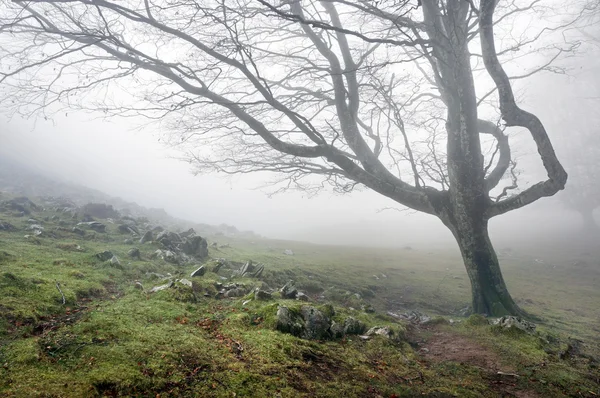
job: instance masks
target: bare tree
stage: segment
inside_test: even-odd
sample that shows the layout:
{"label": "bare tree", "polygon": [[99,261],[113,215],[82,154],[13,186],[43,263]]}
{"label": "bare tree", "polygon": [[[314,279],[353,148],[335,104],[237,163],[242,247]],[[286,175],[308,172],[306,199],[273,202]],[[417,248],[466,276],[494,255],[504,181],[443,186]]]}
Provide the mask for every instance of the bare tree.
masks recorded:
{"label": "bare tree", "polygon": [[[49,116],[66,108],[101,112],[108,116],[144,116],[161,124],[198,170],[231,173],[270,171],[280,174],[283,187],[318,191],[326,186],[345,193],[362,185],[404,206],[438,217],[452,232],[457,241],[471,282],[474,312],[495,315],[522,313],[508,292],[488,232],[488,220],[562,190],[568,177],[558,160],[541,120],[518,106],[510,82],[553,67],[552,62],[573,47],[548,41],[546,35],[568,23],[559,21],[550,27],[535,25],[553,10],[539,0],[499,2],[495,0],[395,0],[387,2],[364,0],[54,0],[3,1],[0,19],[2,72],[0,81],[9,94],[2,103],[18,114]],[[531,134],[547,173],[547,179],[527,187],[519,187],[506,129]],[[520,23],[520,15],[527,15],[525,24]]]}

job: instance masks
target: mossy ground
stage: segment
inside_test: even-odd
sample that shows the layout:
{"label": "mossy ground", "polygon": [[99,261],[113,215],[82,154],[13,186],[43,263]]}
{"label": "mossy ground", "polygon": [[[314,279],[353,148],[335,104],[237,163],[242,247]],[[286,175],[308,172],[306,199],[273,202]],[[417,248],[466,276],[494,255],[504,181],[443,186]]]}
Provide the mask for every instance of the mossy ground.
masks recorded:
{"label": "mossy ground", "polygon": [[[597,364],[589,356],[598,355],[599,267],[575,271],[566,264],[557,266],[537,263],[525,255],[503,259],[507,284],[524,309],[542,317],[539,336],[500,331],[475,317],[466,320],[454,314],[469,303],[469,283],[456,253],[407,250],[351,248],[265,240],[253,242],[216,237],[210,239],[232,247],[211,250],[211,257],[240,261],[253,260],[266,265],[262,280],[275,288],[291,279],[314,300],[334,303],[336,321],[350,315],[370,325],[392,325],[408,331],[400,342],[378,337],[366,341],[356,336],[334,341],[308,341],[274,331],[277,304],[296,308],[300,303],[275,297],[273,301],[243,303],[248,297],[216,300],[214,284],[222,279],[212,272],[194,280],[194,294],[181,294],[172,289],[152,294],[146,293],[150,287],[164,283],[152,273],[187,276],[196,266],[181,267],[148,258],[159,247],[152,244],[126,244],[116,225],[108,223],[107,234],[89,232],[83,237],[70,231],[75,222],[51,211],[39,211],[30,216],[43,221],[44,234],[26,239],[28,219],[0,212],[0,219],[19,228],[16,232],[0,231],[0,396],[15,397],[164,396],[340,397],[485,396],[594,396],[600,394]],[[519,376],[499,376],[495,370],[474,361],[458,361],[450,355],[434,356],[422,348],[442,347],[456,340],[485,352],[494,364]],[[442,319],[424,326],[400,324],[385,312],[415,309],[463,322],[451,325]],[[119,257],[122,267],[113,267],[94,258],[95,253],[108,249]],[[133,246],[140,248],[142,260],[128,259],[127,252]],[[247,280],[235,281],[258,286],[261,281]],[[569,345],[569,335],[584,342]],[[140,281],[147,290],[136,290],[134,282]],[[363,312],[365,305],[372,305],[377,312]],[[285,248],[295,251],[293,257],[282,254]]]}

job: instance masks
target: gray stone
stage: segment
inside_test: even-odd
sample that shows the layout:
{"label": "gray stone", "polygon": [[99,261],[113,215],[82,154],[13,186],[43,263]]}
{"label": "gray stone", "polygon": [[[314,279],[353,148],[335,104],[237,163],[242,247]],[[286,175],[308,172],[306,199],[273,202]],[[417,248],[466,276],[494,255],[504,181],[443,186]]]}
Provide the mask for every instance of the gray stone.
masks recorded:
{"label": "gray stone", "polygon": [[83,229],[76,227],[75,226],[72,230],[72,232],[78,235],[83,236],[85,235],[85,231]]}
{"label": "gray stone", "polygon": [[44,227],[38,224],[33,224],[28,227],[28,230],[37,231],[37,230],[42,231],[44,230]]}
{"label": "gray stone", "polygon": [[330,332],[332,337],[335,338],[340,338],[344,337],[345,333],[343,325],[335,322],[336,321],[332,321],[332,323],[330,327]]}
{"label": "gray stone", "polygon": [[303,333],[304,329],[303,321],[298,315],[291,312],[287,307],[283,306],[279,306],[277,312],[276,319],[277,317],[276,329],[282,332],[291,334],[295,336],[299,336]]}
{"label": "gray stone", "polygon": [[206,273],[206,269],[204,265],[203,265],[197,269],[196,270],[192,272],[190,276],[193,277],[202,276]]}
{"label": "gray stone", "polygon": [[328,317],[324,315],[321,311],[311,306],[303,306],[301,309],[302,318],[304,319],[304,330],[302,337],[309,339],[314,339],[318,340],[330,338],[331,337],[330,326],[331,323]]}
{"label": "gray stone", "polygon": [[186,239],[182,246],[182,250],[185,254],[193,256],[197,258],[204,258],[208,257],[208,246],[207,241],[203,238],[199,236],[191,236]]}
{"label": "gray stone", "polygon": [[282,298],[289,299],[294,299],[298,296],[298,291],[293,281],[290,280],[290,281],[283,286],[280,290],[280,291]]}
{"label": "gray stone", "polygon": [[214,243],[211,243],[210,247],[213,248],[218,248],[218,243],[216,242],[212,242]]}
{"label": "gray stone", "polygon": [[519,329],[529,334],[534,334],[536,330],[536,325],[533,323],[525,320],[519,317],[511,316],[505,316],[492,321],[492,325],[495,325],[506,329],[510,329],[514,328]]}
{"label": "gray stone", "polygon": [[160,291],[165,290],[173,286],[174,282],[173,281],[169,281],[169,282],[163,285],[153,287],[150,291],[150,293],[154,293]]}
{"label": "gray stone", "polygon": [[260,264],[254,264],[250,259],[238,270],[233,275],[238,275],[242,277],[255,278],[259,278],[262,274],[264,270],[264,265]]}
{"label": "gray stone", "polygon": [[110,263],[112,266],[119,267],[121,266],[120,260],[115,256],[113,255],[114,256],[110,259]]}
{"label": "gray stone", "polygon": [[300,301],[309,302],[310,300],[309,296],[302,292],[298,291],[297,294],[296,299]]}
{"label": "gray stone", "polygon": [[1,221],[0,222],[0,231],[5,231],[12,232],[17,231],[17,228],[13,225],[7,222]]}
{"label": "gray stone", "polygon": [[101,261],[107,261],[111,260],[114,256],[114,254],[110,251],[107,250],[96,254],[95,253],[95,257],[99,259]]}
{"label": "gray stone", "polygon": [[187,279],[183,278],[185,279],[182,279],[178,280],[178,284],[179,283],[191,288],[193,286],[192,282]]}
{"label": "gray stone", "polygon": [[128,256],[133,259],[139,259],[141,258],[140,251],[139,249],[134,247],[135,248],[131,248],[128,252]]}
{"label": "gray stone", "polygon": [[157,235],[156,240],[162,244],[165,248],[175,250],[182,241],[181,237],[176,233],[168,231],[163,231]]}
{"label": "gray stone", "polygon": [[153,239],[153,232],[150,230],[149,230],[142,236],[139,242],[141,244],[143,244],[147,242],[151,242]]}
{"label": "gray stone", "polygon": [[284,254],[286,255],[293,256],[294,254],[295,253],[291,250],[289,249],[285,249],[287,250],[284,250]]}
{"label": "gray stone", "polygon": [[192,228],[190,228],[190,229],[186,231],[179,234],[182,238],[186,238],[191,237],[195,235],[196,235],[196,231]]}
{"label": "gray stone", "polygon": [[388,339],[398,340],[401,337],[399,333],[389,326],[378,326],[370,328],[365,335],[371,337],[376,336],[380,336],[384,337]]}
{"label": "gray stone", "polygon": [[81,222],[76,225],[81,226],[86,226],[91,229],[97,232],[103,233],[106,232],[106,226],[103,224],[99,222],[95,221],[90,221],[88,222]]}
{"label": "gray stone", "polygon": [[256,300],[268,300],[272,299],[272,294],[268,292],[257,288],[255,291],[255,292],[254,296]]}
{"label": "gray stone", "polygon": [[355,335],[359,335],[365,332],[366,328],[366,325],[362,322],[352,317],[349,317],[344,320],[344,323],[343,328],[344,334]]}
{"label": "gray stone", "polygon": [[137,281],[136,281],[134,285],[134,289],[135,288],[139,290],[142,290],[143,292],[144,288],[141,282]]}

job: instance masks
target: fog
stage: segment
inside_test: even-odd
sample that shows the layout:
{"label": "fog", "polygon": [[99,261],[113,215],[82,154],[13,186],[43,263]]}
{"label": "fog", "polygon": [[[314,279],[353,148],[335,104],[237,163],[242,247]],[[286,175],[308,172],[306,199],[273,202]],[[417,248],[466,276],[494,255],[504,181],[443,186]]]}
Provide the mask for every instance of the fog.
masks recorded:
{"label": "fog", "polygon": [[[87,115],[67,115],[47,121],[6,120],[0,133],[0,155],[24,164],[41,174],[62,181],[75,183],[149,207],[163,208],[171,215],[192,221],[213,224],[231,224],[242,230],[250,230],[270,238],[308,241],[318,243],[375,246],[408,246],[419,247],[454,246],[454,240],[445,226],[435,217],[403,208],[389,199],[365,189],[344,195],[323,192],[315,196],[309,196],[302,192],[292,191],[270,195],[273,190],[268,184],[272,177],[267,172],[233,177],[215,174],[193,176],[191,166],[177,158],[179,152],[160,143],[160,131],[137,131],[134,124],[122,120],[108,121],[90,120]],[[514,244],[533,237],[543,241],[545,235],[566,234],[578,228],[581,223],[576,213],[568,210],[556,200],[543,199],[532,205],[492,220],[491,227],[492,237],[502,244]]]}
{"label": "fog", "polygon": [[[15,117],[1,121],[0,142],[0,155],[21,162],[50,177],[87,186],[144,206],[162,208],[173,216],[209,224],[231,223],[241,230],[250,230],[270,238],[302,240],[321,243],[385,246],[419,246],[456,245],[450,233],[437,218],[405,209],[391,200],[366,189],[343,195],[325,191],[314,197],[295,191],[269,195],[274,189],[267,186],[272,176],[266,173],[246,174],[230,177],[217,174],[193,175],[191,166],[177,159],[178,151],[165,145],[158,140],[166,132],[158,126],[136,128],[146,121],[127,118],[114,118],[110,121],[95,118],[87,113],[70,113],[45,120],[41,118],[26,120]],[[543,73],[514,83],[522,106],[537,113],[546,125],[561,160],[569,166],[574,153],[563,150],[565,125],[554,117],[558,108],[561,115],[573,115],[575,119],[581,120],[579,104],[574,101],[580,93],[572,93],[572,79],[587,79],[583,86],[599,84],[593,73],[596,69],[594,51],[581,54],[567,64],[570,68],[566,74]],[[491,238],[503,245],[534,239],[542,241],[568,235],[579,229],[582,222],[578,214],[568,209],[556,198],[543,198],[531,205],[491,220]],[[521,183],[530,185],[544,178],[545,174],[530,137],[511,134],[512,150],[522,172]],[[567,134],[580,134],[577,130]]]}

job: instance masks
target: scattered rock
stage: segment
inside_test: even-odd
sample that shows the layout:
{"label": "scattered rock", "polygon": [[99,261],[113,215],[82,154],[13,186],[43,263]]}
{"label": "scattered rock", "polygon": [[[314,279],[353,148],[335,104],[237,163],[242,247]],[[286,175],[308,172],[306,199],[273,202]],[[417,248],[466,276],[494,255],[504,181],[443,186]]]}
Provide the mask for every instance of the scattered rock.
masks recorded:
{"label": "scattered rock", "polygon": [[110,251],[107,250],[96,254],[95,253],[95,257],[99,259],[101,261],[107,261],[111,260],[114,256],[114,254]]}
{"label": "scattered rock", "polygon": [[210,247],[213,248],[218,248],[218,243],[216,242],[212,242],[214,243],[211,243]]}
{"label": "scattered rock", "polygon": [[293,281],[290,280],[290,281],[283,286],[280,290],[280,291],[282,298],[289,299],[295,299],[298,295],[298,291]]}
{"label": "scattered rock", "polygon": [[257,300],[268,300],[272,299],[272,294],[266,291],[265,291],[258,288],[255,291],[254,298]]}
{"label": "scattered rock", "polygon": [[294,254],[295,253],[291,250],[289,249],[285,249],[283,253],[286,255],[293,256]]}
{"label": "scattered rock", "polygon": [[150,230],[149,230],[142,236],[139,242],[141,244],[143,244],[147,242],[151,242],[153,239],[153,232]]}
{"label": "scattered rock", "polygon": [[182,246],[182,250],[185,254],[193,256],[200,259],[208,257],[208,246],[207,241],[203,238],[199,236],[191,236],[185,240]]}
{"label": "scattered rock", "polygon": [[187,279],[179,279],[177,282],[191,288],[193,286],[192,282]]}
{"label": "scattered rock", "polygon": [[76,225],[81,226],[86,226],[91,229],[97,232],[104,233],[106,232],[106,226],[103,224],[99,222],[95,221],[91,221],[89,222],[81,222]]}
{"label": "scattered rock", "polygon": [[135,248],[131,248],[128,252],[128,256],[133,259],[141,259],[140,249],[139,251],[139,249],[134,247]]}
{"label": "scattered rock", "polygon": [[162,250],[158,249],[153,253],[151,257],[152,259],[159,258],[169,263],[175,264],[179,264],[180,262],[180,258],[173,252],[169,250]]}
{"label": "scattered rock", "polygon": [[11,232],[17,231],[17,228],[13,225],[7,222],[1,221],[0,222],[0,231],[4,231]]}
{"label": "scattered rock", "polygon": [[511,316],[505,316],[491,321],[491,324],[506,329],[510,329],[514,328],[519,329],[529,334],[534,334],[536,330],[536,325],[519,317]]}
{"label": "scattered rock", "polygon": [[156,240],[162,244],[166,249],[176,250],[182,242],[181,237],[176,233],[168,231],[163,231],[157,235]]}
{"label": "scattered rock", "polygon": [[133,240],[131,238],[127,238],[122,242],[125,244],[133,244]]}
{"label": "scattered rock", "polygon": [[197,277],[202,276],[206,273],[206,269],[204,265],[203,265],[191,273],[190,277]]}
{"label": "scattered rock", "polygon": [[302,319],[298,315],[291,312],[287,307],[283,306],[279,306],[277,311],[276,318],[277,318],[276,329],[282,332],[291,334],[295,336],[299,336],[303,333],[304,329],[304,323]]}
{"label": "scattered rock", "polygon": [[378,326],[370,328],[366,333],[365,336],[371,337],[376,336],[382,336],[389,339],[396,339],[400,338],[400,337],[399,333],[395,331],[392,327],[386,326]]}
{"label": "scattered rock", "polygon": [[366,326],[363,322],[352,317],[349,317],[345,319],[343,327],[343,333],[349,335],[359,335],[365,332],[366,328]]}
{"label": "scattered rock", "polygon": [[309,296],[302,292],[298,291],[297,294],[296,298],[297,300],[306,302],[310,301],[310,300]]}
{"label": "scattered rock", "polygon": [[424,324],[431,321],[431,317],[416,310],[411,310],[413,311],[408,311],[400,314],[392,312],[387,312],[387,315],[391,316],[395,318],[410,322],[411,323],[420,324]]}
{"label": "scattered rock", "polygon": [[252,278],[259,278],[262,274],[264,270],[264,265],[260,264],[254,264],[250,259],[238,270],[234,272],[235,277],[236,276]]}
{"label": "scattered rock", "polygon": [[44,229],[44,227],[38,224],[34,224],[32,225],[31,225],[27,228],[28,230],[37,231],[43,231]]}
{"label": "scattered rock", "polygon": [[113,266],[118,268],[121,267],[121,263],[119,259],[115,256],[113,256],[110,260],[110,264]]}
{"label": "scattered rock", "polygon": [[135,226],[131,225],[122,224],[118,226],[118,231],[125,234],[128,233],[130,233],[134,235],[139,235],[139,232]]}
{"label": "scattered rock", "polygon": [[141,282],[137,281],[136,281],[134,285],[134,289],[135,288],[139,290],[143,290],[141,291],[145,290]]}
{"label": "scattered rock", "polygon": [[311,306],[303,306],[301,309],[301,314],[304,321],[304,329],[302,337],[308,339],[317,339],[317,340],[330,338],[331,334],[330,330],[331,322],[327,316],[317,309]]}
{"label": "scattered rock", "polygon": [[182,238],[186,238],[191,237],[195,235],[196,235],[196,231],[192,228],[191,228],[187,231],[183,232],[179,234]]}
{"label": "scattered rock", "polygon": [[72,230],[72,232],[78,235],[83,236],[85,235],[85,231],[83,229],[76,227],[75,226]]}
{"label": "scattered rock", "polygon": [[169,282],[163,285],[153,287],[150,291],[150,293],[154,293],[160,291],[165,290],[173,286],[174,284],[174,282],[173,281],[169,281]]}

